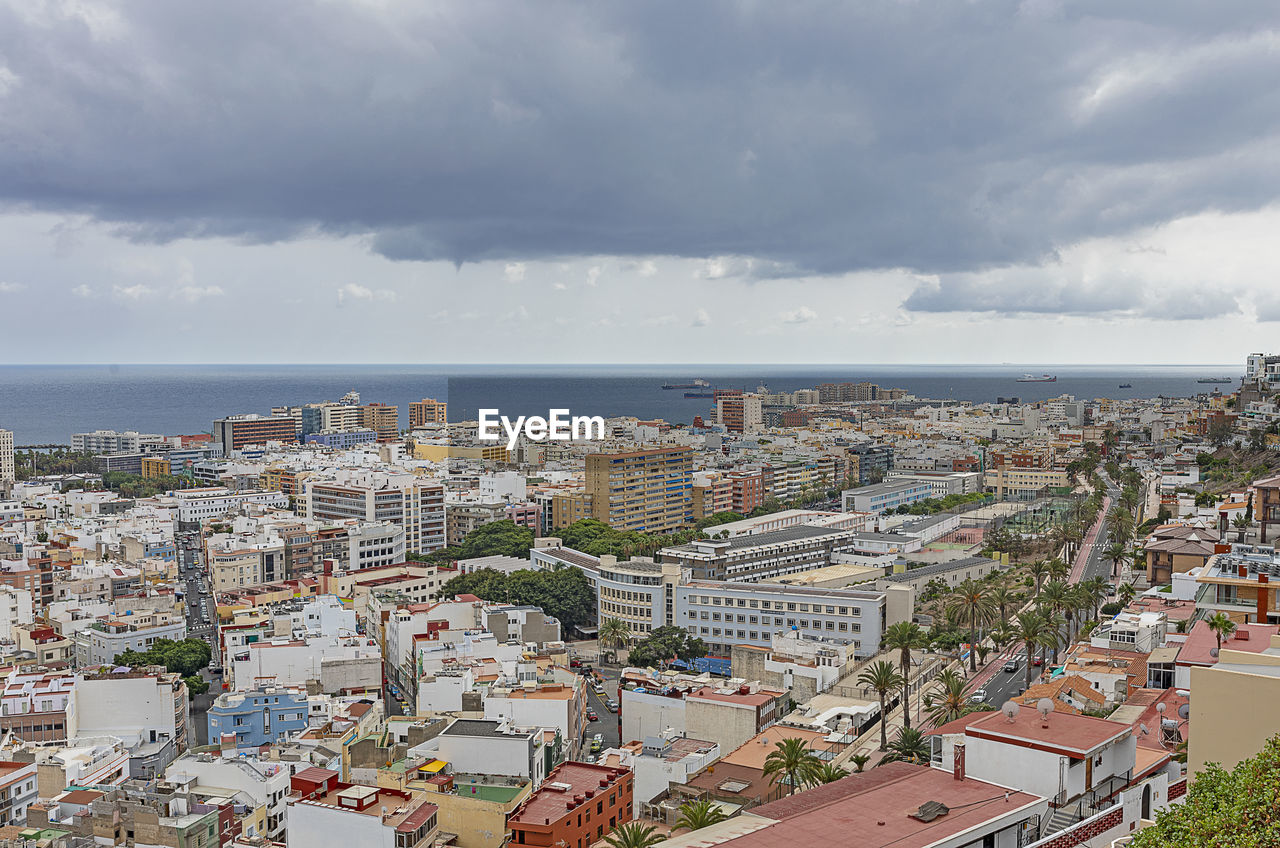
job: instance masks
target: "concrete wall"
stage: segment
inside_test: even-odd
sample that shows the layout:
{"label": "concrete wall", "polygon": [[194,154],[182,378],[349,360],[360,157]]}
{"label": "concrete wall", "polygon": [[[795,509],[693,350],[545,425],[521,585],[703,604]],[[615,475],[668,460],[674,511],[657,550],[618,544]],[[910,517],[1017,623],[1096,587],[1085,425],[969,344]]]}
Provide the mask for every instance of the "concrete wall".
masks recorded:
{"label": "concrete wall", "polygon": [[755,707],[733,705],[721,702],[700,701],[688,699],[686,703],[686,718],[687,736],[717,743],[723,752],[731,752],[756,735],[758,731]]}
{"label": "concrete wall", "polygon": [[[622,695],[622,742],[643,740],[646,736],[657,735],[670,728],[678,735],[686,735],[686,708],[684,699],[668,697],[641,692],[623,690]],[[702,739],[709,738],[697,736]]]}

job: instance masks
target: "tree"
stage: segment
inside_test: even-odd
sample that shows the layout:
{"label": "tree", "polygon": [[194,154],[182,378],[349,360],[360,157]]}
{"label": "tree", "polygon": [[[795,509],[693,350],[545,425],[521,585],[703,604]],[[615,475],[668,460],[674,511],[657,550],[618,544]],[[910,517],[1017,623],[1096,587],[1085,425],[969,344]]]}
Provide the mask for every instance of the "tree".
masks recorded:
{"label": "tree", "polygon": [[1113,577],[1119,577],[1119,568],[1122,563],[1130,559],[1131,555],[1128,547],[1123,541],[1117,540],[1110,544],[1104,553],[1104,559],[1112,563],[1113,567]]}
{"label": "tree", "polygon": [[1197,774],[1182,804],[1169,806],[1158,812],[1153,826],[1136,831],[1132,836],[1131,848],[1201,848],[1205,846],[1240,848],[1263,848],[1280,844],[1280,817],[1276,816],[1277,788],[1280,784],[1280,736],[1269,738],[1257,756],[1243,760],[1229,771],[1212,762]]}
{"label": "tree", "polygon": [[1071,568],[1066,562],[1059,558],[1055,557],[1047,561],[1047,569],[1049,578],[1053,580],[1065,580],[1070,574]]}
{"label": "tree", "polygon": [[889,626],[884,632],[883,641],[885,650],[897,650],[899,654],[899,666],[902,679],[902,703],[904,726],[910,728],[910,705],[909,694],[910,670],[913,650],[922,650],[928,646],[929,640],[917,623],[904,621]]}
{"label": "tree", "polygon": [[1038,598],[1042,585],[1049,573],[1048,561],[1043,560],[1038,560],[1027,565],[1027,571],[1034,581],[1035,587],[1035,594]]}
{"label": "tree", "polygon": [[646,825],[639,821],[632,821],[619,826],[603,839],[612,848],[648,848],[666,840],[665,836],[657,832],[656,826]]}
{"label": "tree", "polygon": [[964,581],[956,587],[947,605],[949,611],[953,611],[960,615],[967,624],[969,631],[969,650],[970,672],[976,672],[976,649],[979,628],[989,623],[995,613],[995,606],[991,599],[987,585],[970,579]]}
{"label": "tree", "polygon": [[822,762],[817,769],[815,773],[815,785],[822,784],[831,783],[846,777],[849,773],[846,769],[829,762]]}
{"label": "tree", "polygon": [[939,693],[932,693],[925,698],[926,715],[934,726],[940,726],[965,714],[967,704],[966,681],[962,675],[951,669],[947,669],[938,677],[942,688]]}
{"label": "tree", "polygon": [[849,757],[849,762],[853,764],[856,773],[862,773],[870,759],[870,755],[864,754],[854,754]]}
{"label": "tree", "polygon": [[1237,515],[1232,522],[1233,527],[1238,531],[1238,541],[1243,543],[1245,539],[1245,535],[1251,523],[1251,521],[1243,515]]}
{"label": "tree", "polygon": [[673,658],[687,662],[707,655],[706,644],[700,639],[690,634],[683,628],[671,624],[656,629],[630,649],[629,662],[633,665],[641,667],[665,667]]}
{"label": "tree", "polygon": [[632,635],[630,627],[625,621],[617,618],[609,617],[601,621],[598,633],[598,643],[603,648],[615,650],[630,641]]}
{"label": "tree", "polygon": [[534,536],[533,530],[517,524],[510,520],[501,520],[479,526],[466,536],[463,542],[458,548],[458,559],[465,559],[487,556],[502,555],[520,558],[527,558],[532,547]]}
{"label": "tree", "polygon": [[1045,619],[1033,611],[1028,610],[1018,614],[1013,629],[1016,638],[1024,644],[1026,651],[1025,683],[1027,688],[1031,687],[1032,675],[1032,660],[1035,650],[1043,643],[1047,630]]}
{"label": "tree", "polygon": [[134,667],[145,666],[161,666],[184,677],[197,676],[209,663],[212,655],[210,645],[202,640],[189,638],[179,641],[158,638],[144,653],[130,649],[117,655],[114,659],[115,664]]}
{"label": "tree", "polygon": [[786,738],[775,743],[775,749],[766,756],[763,771],[776,784],[780,778],[789,784],[789,795],[794,793],[797,787],[815,782],[821,762],[807,747],[804,740],[797,738]]}
{"label": "tree", "polygon": [[881,765],[887,762],[894,762],[899,761],[927,765],[931,758],[931,746],[929,741],[920,730],[915,728],[903,727],[888,748],[888,753],[876,765]]}
{"label": "tree", "polygon": [[859,685],[869,688],[876,692],[879,701],[881,738],[880,751],[887,751],[887,699],[889,693],[903,687],[903,677],[895,669],[892,663],[886,660],[878,660],[863,670],[857,679]]}
{"label": "tree", "polygon": [[1237,628],[1236,624],[1226,613],[1219,611],[1206,619],[1207,624],[1215,636],[1217,649],[1220,653],[1222,640],[1231,636]]}
{"label": "tree", "polygon": [[1210,419],[1207,430],[1207,437],[1210,443],[1216,448],[1221,448],[1231,439],[1233,429],[1232,422],[1224,415],[1216,415]]}
{"label": "tree", "polygon": [[1020,600],[1022,595],[1003,583],[992,586],[989,592],[989,599],[998,612],[998,622],[1002,623],[1008,620],[1007,610]]}
{"label": "tree", "polygon": [[673,830],[685,829],[691,831],[701,829],[728,819],[727,815],[718,803],[708,798],[693,802],[686,802],[679,807],[677,819]]}
{"label": "tree", "polygon": [[568,567],[548,571],[524,569],[507,574],[491,569],[484,569],[450,578],[439,591],[437,596],[447,598],[468,593],[487,601],[520,604],[538,607],[546,614],[559,620],[565,631],[594,621],[595,594],[582,571],[576,568]]}
{"label": "tree", "polygon": [[209,682],[201,676],[197,674],[184,677],[184,682],[188,688],[189,696],[193,700],[197,695],[204,694],[209,690]]}
{"label": "tree", "polygon": [[1108,581],[1101,577],[1093,577],[1079,584],[1083,597],[1087,598],[1089,608],[1091,612],[1091,618],[1098,618],[1098,607],[1103,601],[1107,595]]}
{"label": "tree", "polygon": [[1136,589],[1133,584],[1129,582],[1125,582],[1120,585],[1116,591],[1122,605],[1126,606],[1132,601],[1136,594]]}

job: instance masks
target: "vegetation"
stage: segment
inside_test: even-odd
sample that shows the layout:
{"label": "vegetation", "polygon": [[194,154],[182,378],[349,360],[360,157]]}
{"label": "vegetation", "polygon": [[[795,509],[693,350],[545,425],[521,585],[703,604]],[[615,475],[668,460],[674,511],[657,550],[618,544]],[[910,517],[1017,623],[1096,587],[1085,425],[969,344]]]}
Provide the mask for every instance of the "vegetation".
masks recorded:
{"label": "vegetation", "polygon": [[832,783],[845,777],[849,774],[847,770],[830,762],[823,762],[816,771],[814,784],[821,784]]}
{"label": "vegetation", "polygon": [[956,587],[947,605],[949,612],[954,612],[969,626],[969,652],[970,672],[976,672],[976,648],[979,628],[991,622],[996,609],[990,595],[989,586],[980,581],[966,580]]}
{"label": "vegetation", "polygon": [[37,451],[14,451],[16,480],[21,481],[40,476],[96,472],[97,468],[95,454],[88,452],[78,452],[63,448],[47,452]]}
{"label": "vegetation", "polygon": [[942,498],[929,498],[907,505],[900,506],[896,510],[896,514],[931,515],[948,510],[967,503],[987,503],[994,500],[994,496],[988,493],[975,492],[966,494],[953,494],[947,495]]}
{"label": "vegetation", "polygon": [[927,695],[925,699],[925,710],[930,722],[936,727],[965,715],[968,710],[965,678],[957,672],[949,668],[938,677],[942,688],[940,692]]}
{"label": "vegetation", "polygon": [[822,763],[806,746],[804,740],[797,738],[786,738],[775,743],[775,749],[766,756],[763,771],[775,784],[781,779],[786,781],[789,787],[789,794],[794,794],[797,787],[818,782],[818,774]]}
{"label": "vegetation", "polygon": [[637,820],[626,823],[618,827],[604,838],[604,842],[613,848],[647,848],[666,840],[665,836],[657,832],[657,827],[650,825],[646,825]]}
{"label": "vegetation", "polygon": [[1133,833],[1131,848],[1258,848],[1280,845],[1280,818],[1275,814],[1280,802],[1280,735],[1268,740],[1258,755],[1242,761],[1228,772],[1217,764],[1210,764],[1196,776],[1183,803],[1158,811],[1154,826]]}
{"label": "vegetation", "polygon": [[673,830],[679,830],[683,829],[691,831],[698,830],[718,823],[729,818],[719,804],[709,798],[693,802],[686,802],[679,807],[677,819]]}
{"label": "vegetation", "polygon": [[116,665],[135,667],[146,666],[163,666],[168,671],[181,675],[188,688],[189,696],[193,698],[208,691],[209,685],[200,672],[208,666],[212,655],[210,645],[202,640],[189,638],[179,641],[160,638],[143,653],[130,649],[115,656],[114,661]]}
{"label": "vegetation", "polygon": [[910,670],[913,650],[922,650],[929,646],[929,639],[917,623],[904,621],[888,626],[883,637],[883,646],[885,650],[897,650],[899,654],[899,665],[901,678],[903,718],[905,727],[910,728],[910,707],[909,692]]}
{"label": "vegetation", "polygon": [[857,679],[858,684],[875,691],[879,700],[881,738],[880,751],[887,751],[887,702],[889,693],[904,687],[904,679],[888,660],[879,660],[864,669]]}
{"label": "vegetation", "polygon": [[1215,637],[1217,650],[1220,652],[1223,639],[1228,638],[1234,633],[1237,628],[1236,624],[1226,613],[1219,611],[1206,619],[1207,624]]}
{"label": "vegetation", "polygon": [[575,568],[563,568],[549,571],[525,569],[506,574],[492,569],[483,569],[451,578],[440,589],[438,595],[444,599],[462,594],[471,594],[487,601],[538,606],[545,613],[558,619],[566,631],[595,621],[594,605],[595,597],[583,572]]}
{"label": "vegetation", "polygon": [[886,756],[881,759],[877,766],[889,762],[905,762],[928,765],[931,758],[930,742],[918,728],[902,727],[895,739],[890,744]]}
{"label": "vegetation", "polygon": [[624,621],[618,618],[608,617],[600,622],[597,638],[600,647],[606,650],[614,650],[628,643],[632,636],[630,626]]}
{"label": "vegetation", "polygon": [[690,634],[683,628],[671,624],[656,629],[630,649],[628,661],[633,665],[641,667],[663,667],[675,658],[686,662],[705,656],[707,651],[705,643],[700,639]]}

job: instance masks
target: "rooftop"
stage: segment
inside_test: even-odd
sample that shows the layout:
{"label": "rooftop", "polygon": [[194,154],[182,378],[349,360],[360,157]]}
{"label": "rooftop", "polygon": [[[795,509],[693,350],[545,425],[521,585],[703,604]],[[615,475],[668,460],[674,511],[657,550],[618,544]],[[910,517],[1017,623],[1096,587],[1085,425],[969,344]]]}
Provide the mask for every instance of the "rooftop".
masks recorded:
{"label": "rooftop", "polygon": [[[1023,707],[1012,720],[1001,711],[985,713],[964,728],[965,735],[1073,755],[1080,758],[1112,741],[1127,735],[1132,731],[1128,725],[1096,717],[1057,712],[1043,718],[1037,710]],[[942,727],[938,731],[957,732],[947,729],[956,721]]]}
{"label": "rooftop", "polygon": [[699,540],[692,543],[663,548],[662,551],[689,553],[699,553],[709,544],[724,546],[731,550],[760,547],[776,544],[802,541],[836,535],[848,535],[851,531],[801,525],[753,535],[744,535],[722,540]]}
{"label": "rooftop", "polygon": [[509,817],[508,822],[539,825],[557,821],[571,814],[576,808],[628,774],[630,770],[570,761],[560,765],[549,774],[539,790],[524,802],[519,809]]}
{"label": "rooftop", "polygon": [[883,579],[895,582],[903,582],[938,574],[944,574],[978,565],[997,565],[996,561],[981,557],[968,557],[952,561],[928,564],[899,573],[892,573],[884,575]]}
{"label": "rooftop", "polygon": [[[1194,623],[1177,657],[1177,665],[1195,665],[1208,666],[1218,663],[1216,636],[1204,619]],[[1246,624],[1238,624],[1235,633],[1223,640],[1221,649],[1255,653],[1261,653],[1271,647],[1271,637],[1280,633],[1280,625]]]}

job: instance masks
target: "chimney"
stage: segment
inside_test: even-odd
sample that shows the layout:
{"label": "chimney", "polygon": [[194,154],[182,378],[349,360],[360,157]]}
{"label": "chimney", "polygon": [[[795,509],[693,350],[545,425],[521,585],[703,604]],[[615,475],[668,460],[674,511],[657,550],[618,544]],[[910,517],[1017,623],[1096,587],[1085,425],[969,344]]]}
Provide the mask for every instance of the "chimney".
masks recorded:
{"label": "chimney", "polygon": [[965,778],[965,743],[956,743],[954,747],[953,778],[958,781],[963,781]]}
{"label": "chimney", "polygon": [[1228,520],[1228,516],[1227,511],[1223,510],[1219,512],[1219,532],[1225,537],[1229,527]]}
{"label": "chimney", "polygon": [[1268,614],[1270,607],[1270,597],[1271,593],[1268,586],[1269,580],[1269,574],[1259,572],[1258,577],[1258,584],[1256,592],[1256,620],[1260,623],[1266,623],[1268,620]]}
{"label": "chimney", "polygon": [[1246,563],[1242,561],[1238,565],[1238,577],[1243,578],[1247,578],[1247,567]]}

